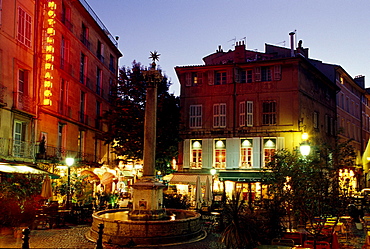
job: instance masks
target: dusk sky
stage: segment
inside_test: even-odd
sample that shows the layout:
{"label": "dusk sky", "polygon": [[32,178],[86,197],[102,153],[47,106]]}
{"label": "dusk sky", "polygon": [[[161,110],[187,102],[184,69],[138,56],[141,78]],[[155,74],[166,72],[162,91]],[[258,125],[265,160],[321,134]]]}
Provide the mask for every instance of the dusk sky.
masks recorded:
{"label": "dusk sky", "polygon": [[290,48],[289,32],[296,30],[296,45],[299,40],[303,40],[303,47],[309,48],[309,57],[328,63],[340,65],[353,77],[360,75],[365,75],[366,88],[370,86],[370,0],[308,0],[302,1],[288,0],[138,0],[86,0],[113,36],[119,36],[119,48],[123,55],[119,62],[119,66],[131,66],[133,59],[146,66],[150,64],[149,56],[151,51],[157,50],[161,54],[159,64],[163,71],[173,84],[169,92],[179,95],[180,89],[177,77],[174,70],[174,66],[199,65],[204,64],[202,58],[214,52],[220,44],[224,51],[234,48],[234,42],[246,39],[247,49],[263,52],[265,43]]}

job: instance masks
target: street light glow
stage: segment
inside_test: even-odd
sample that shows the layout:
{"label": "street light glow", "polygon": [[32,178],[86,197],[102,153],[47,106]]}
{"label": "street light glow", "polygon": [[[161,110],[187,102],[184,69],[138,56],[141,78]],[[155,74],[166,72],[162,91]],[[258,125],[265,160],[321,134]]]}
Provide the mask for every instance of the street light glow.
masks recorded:
{"label": "street light glow", "polygon": [[72,166],[74,163],[74,158],[67,158],[65,159],[67,166],[71,167],[69,166]]}

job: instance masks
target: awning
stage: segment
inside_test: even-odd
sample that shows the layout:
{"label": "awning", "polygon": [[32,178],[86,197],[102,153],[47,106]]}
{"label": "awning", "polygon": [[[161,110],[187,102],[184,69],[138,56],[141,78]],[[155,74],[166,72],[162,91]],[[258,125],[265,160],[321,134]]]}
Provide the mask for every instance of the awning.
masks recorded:
{"label": "awning", "polygon": [[4,163],[0,163],[0,172],[6,173],[10,173],[33,174],[47,174],[53,179],[59,178],[59,176],[55,174],[29,166],[21,164],[14,164]]}
{"label": "awning", "polygon": [[173,174],[173,176],[169,181],[170,184],[186,184],[195,185],[196,183],[197,176],[200,176],[200,180],[202,185],[205,185],[206,183],[207,175],[211,181],[212,177],[212,175],[204,174]]}
{"label": "awning", "polygon": [[265,172],[257,171],[223,171],[225,172],[220,171],[218,174],[218,177],[220,181],[226,181],[245,182],[259,182],[263,181]]}

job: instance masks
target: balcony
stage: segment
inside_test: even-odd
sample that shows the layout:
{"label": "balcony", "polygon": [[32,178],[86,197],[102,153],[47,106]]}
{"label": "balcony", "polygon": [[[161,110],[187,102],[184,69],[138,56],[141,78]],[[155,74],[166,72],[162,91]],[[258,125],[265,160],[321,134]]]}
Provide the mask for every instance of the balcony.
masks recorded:
{"label": "balcony", "polygon": [[[40,146],[35,144],[34,146],[35,148],[35,156],[36,160],[39,160],[48,161],[51,163],[56,163],[65,160],[65,158],[70,157],[74,157],[76,162],[82,163],[90,165],[94,165],[98,163],[100,160],[96,155],[92,154],[75,151],[69,150],[64,149],[66,148],[61,147],[47,146],[43,149],[40,148]],[[40,153],[40,149],[46,152]]]}
{"label": "balcony", "polygon": [[32,159],[34,154],[34,148],[33,143],[25,141],[11,139],[5,138],[0,138],[0,156],[6,157],[9,159],[19,158],[23,158]]}

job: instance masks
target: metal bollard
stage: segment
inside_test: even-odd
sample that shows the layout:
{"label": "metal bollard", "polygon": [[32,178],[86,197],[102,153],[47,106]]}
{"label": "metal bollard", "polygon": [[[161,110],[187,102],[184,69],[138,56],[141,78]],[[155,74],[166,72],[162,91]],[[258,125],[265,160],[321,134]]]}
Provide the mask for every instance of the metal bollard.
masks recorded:
{"label": "metal bollard", "polygon": [[95,249],[103,249],[103,238],[102,240],[103,234],[104,224],[102,223],[100,223],[98,227],[99,230],[98,235],[99,235],[97,241],[97,243]]}
{"label": "metal bollard", "polygon": [[22,232],[23,236],[22,238],[23,242],[22,245],[22,249],[30,249],[29,245],[29,241],[30,237],[29,238],[30,233],[30,229],[29,228],[25,228],[25,230],[24,228]]}

